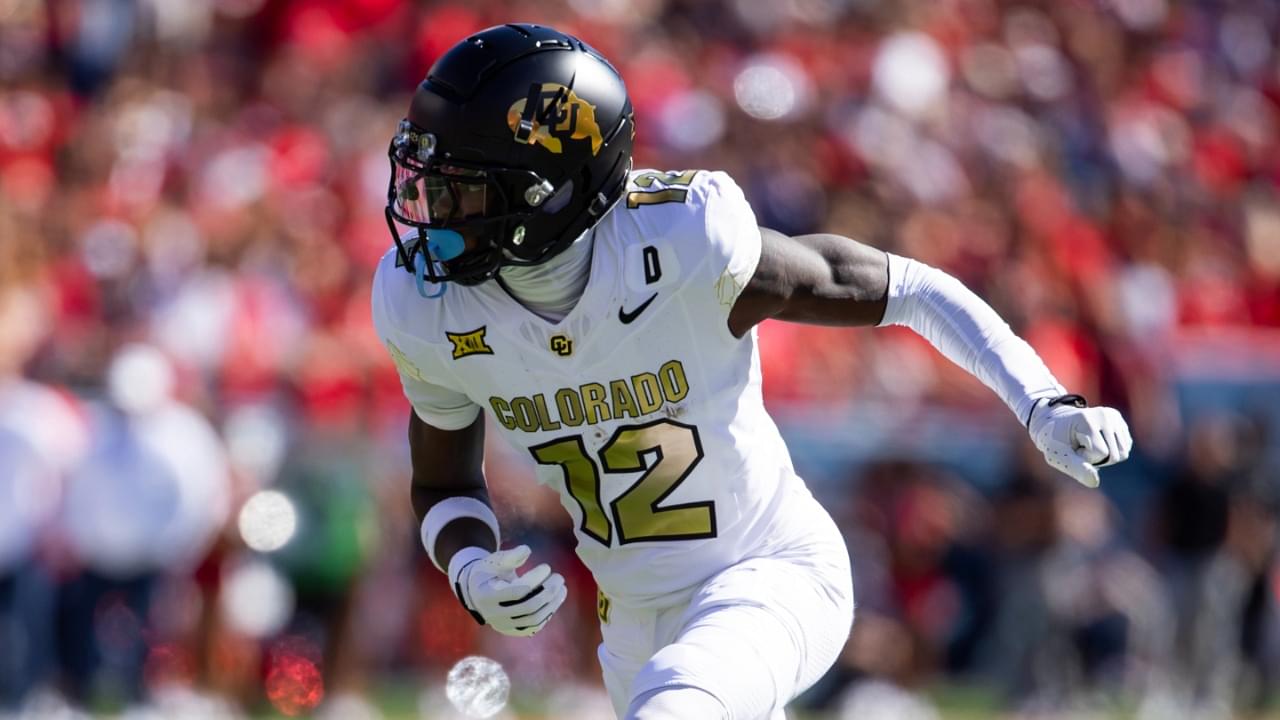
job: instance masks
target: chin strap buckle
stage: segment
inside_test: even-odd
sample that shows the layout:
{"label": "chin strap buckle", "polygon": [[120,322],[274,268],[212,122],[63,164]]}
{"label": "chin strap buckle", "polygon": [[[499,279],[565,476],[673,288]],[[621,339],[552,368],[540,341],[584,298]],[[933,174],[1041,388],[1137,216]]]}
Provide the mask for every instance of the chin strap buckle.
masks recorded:
{"label": "chin strap buckle", "polygon": [[588,212],[594,217],[600,217],[608,208],[609,204],[608,199],[603,192],[597,194],[595,198],[591,202],[588,208]]}

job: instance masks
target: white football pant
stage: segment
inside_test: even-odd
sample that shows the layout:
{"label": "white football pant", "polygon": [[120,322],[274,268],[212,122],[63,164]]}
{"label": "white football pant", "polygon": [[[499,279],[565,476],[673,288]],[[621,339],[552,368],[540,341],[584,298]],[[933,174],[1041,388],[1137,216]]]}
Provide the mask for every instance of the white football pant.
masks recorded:
{"label": "white football pant", "polygon": [[854,602],[848,553],[838,529],[824,510],[809,515],[818,530],[804,543],[781,553],[747,559],[714,575],[694,592],[687,602],[660,608],[635,609],[608,602],[608,622],[601,622],[603,641],[598,651],[607,690],[619,718],[649,720],[657,715],[642,711],[646,702],[661,688],[693,688],[703,693],[676,693],[660,706],[670,711],[670,704],[686,697],[691,708],[673,713],[670,719],[713,720],[706,714],[707,694],[719,702],[722,717],[731,720],[781,720],[784,706],[814,683],[831,667],[844,647],[853,620]]}

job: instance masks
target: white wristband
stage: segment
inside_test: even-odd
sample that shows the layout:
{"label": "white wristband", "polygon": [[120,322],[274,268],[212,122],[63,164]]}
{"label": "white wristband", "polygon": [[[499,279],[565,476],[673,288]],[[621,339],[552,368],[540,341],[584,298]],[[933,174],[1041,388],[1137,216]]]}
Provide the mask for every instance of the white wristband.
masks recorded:
{"label": "white wristband", "polygon": [[441,501],[432,506],[424,518],[420,530],[421,538],[427,553],[434,565],[443,572],[447,572],[446,567],[451,564],[447,558],[443,564],[436,556],[435,551],[436,541],[440,532],[450,523],[461,518],[474,518],[486,524],[493,532],[495,549],[500,544],[500,534],[498,521],[490,506],[472,497],[454,496]]}
{"label": "white wristband", "polygon": [[480,560],[490,555],[490,551],[474,546],[470,546],[461,549],[455,553],[449,561],[447,573],[449,580],[450,588],[466,606],[466,601],[462,596],[462,590],[459,584],[459,577],[463,569],[472,562]]}

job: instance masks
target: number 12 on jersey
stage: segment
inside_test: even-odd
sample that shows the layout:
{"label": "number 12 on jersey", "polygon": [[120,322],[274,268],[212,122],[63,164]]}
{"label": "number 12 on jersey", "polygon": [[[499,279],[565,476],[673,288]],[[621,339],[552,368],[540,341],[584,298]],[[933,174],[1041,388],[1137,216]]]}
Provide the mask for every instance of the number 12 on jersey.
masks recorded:
{"label": "number 12 on jersey", "polygon": [[629,192],[626,196],[628,208],[634,209],[644,205],[686,202],[688,190],[698,170],[658,172],[654,171],[639,173],[632,181],[635,186],[644,189]]}
{"label": "number 12 on jersey", "polygon": [[[620,427],[599,452],[599,467],[590,456],[580,435],[566,436],[529,449],[539,464],[559,465],[564,474],[567,491],[580,507],[582,514],[582,532],[608,547],[616,527],[619,544],[647,541],[666,541],[716,537],[714,503],[709,501],[659,506],[690,474],[704,456],[696,427],[664,419],[644,424]],[[638,479],[609,504],[609,513],[602,505],[600,468],[607,476],[643,472]]]}

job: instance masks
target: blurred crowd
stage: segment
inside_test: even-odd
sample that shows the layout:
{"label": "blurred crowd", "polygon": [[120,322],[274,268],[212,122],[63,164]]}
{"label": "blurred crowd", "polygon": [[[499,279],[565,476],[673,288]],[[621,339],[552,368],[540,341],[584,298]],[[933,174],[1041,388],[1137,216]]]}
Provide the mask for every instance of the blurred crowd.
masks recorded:
{"label": "blurred crowd", "polygon": [[638,116],[637,167],[727,169],[744,188],[762,224],[790,233],[835,232],[945,268],[986,298],[1039,351],[1067,388],[1123,410],[1137,439],[1134,461],[1103,474],[1105,493],[1072,488],[1046,469],[991,393],[906,331],[836,331],[772,323],[761,328],[766,396],[845,531],[854,561],[860,615],[843,659],[801,704],[840,717],[935,718],[934,687],[972,687],[1005,713],[1125,712],[1149,718],[1232,717],[1268,707],[1278,650],[1276,528],[1280,493],[1280,6],[1271,0],[579,0],[449,2],[394,0],[0,0],[0,713],[42,717],[158,707],[162,716],[222,716],[242,712],[449,716],[439,686],[452,663],[475,652],[501,660],[519,690],[541,689],[530,707],[550,717],[608,717],[595,662],[594,593],[555,495],[533,484],[526,460],[494,446],[486,467],[505,534],[566,572],[572,599],[537,638],[511,642],[472,624],[420,550],[407,492],[406,413],[394,367],[369,328],[372,267],[391,244],[384,222],[388,142],[415,85],[443,51],[471,31],[506,21],[544,21],[594,44],[624,75]]}

